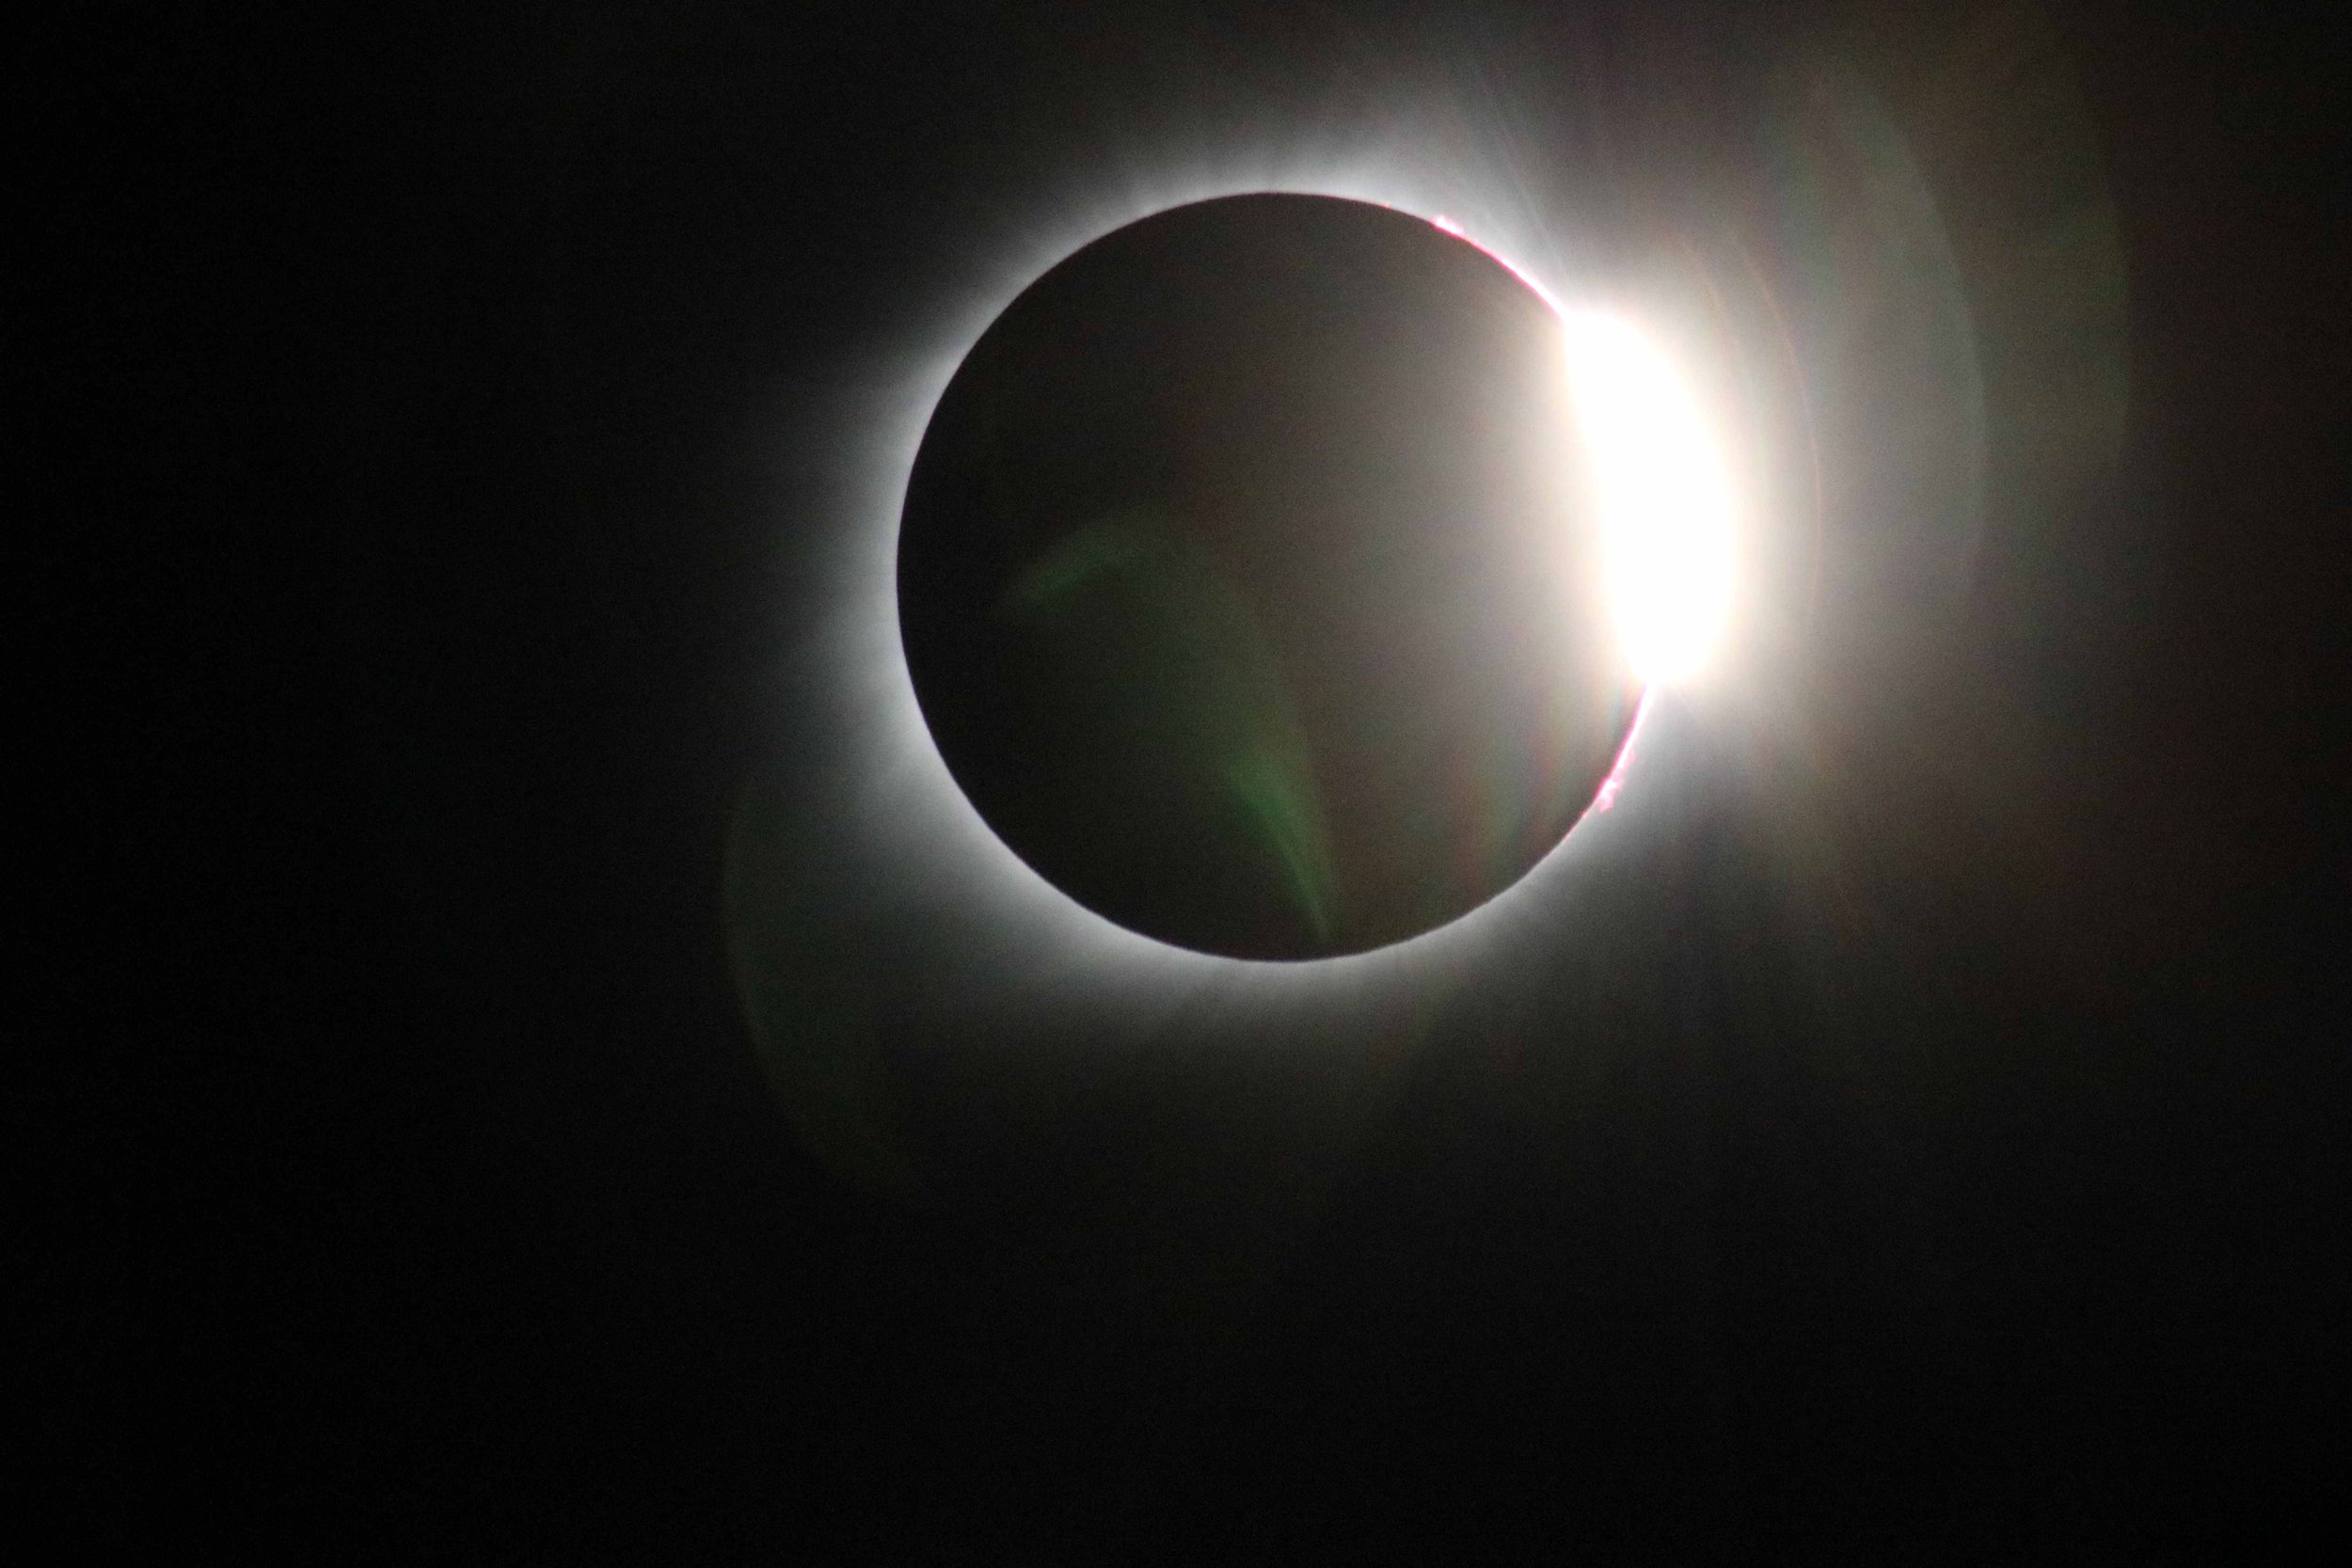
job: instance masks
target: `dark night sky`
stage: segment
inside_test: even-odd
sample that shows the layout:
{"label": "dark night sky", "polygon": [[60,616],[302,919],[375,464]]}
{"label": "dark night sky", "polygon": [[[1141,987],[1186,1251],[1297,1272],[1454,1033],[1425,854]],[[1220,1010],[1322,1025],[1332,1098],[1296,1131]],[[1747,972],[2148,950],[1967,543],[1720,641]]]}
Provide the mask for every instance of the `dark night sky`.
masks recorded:
{"label": "dark night sky", "polygon": [[[1698,7],[1552,8],[857,6],[576,7],[436,26],[202,22],[90,39],[46,104],[75,144],[36,189],[63,214],[29,314],[72,341],[40,429],[63,464],[38,496],[134,631],[57,685],[103,699],[108,760],[63,815],[97,849],[57,927],[96,962],[96,1024],[54,1081],[68,1145],[40,1252],[62,1506],[97,1534],[317,1531],[358,1544],[803,1552],[915,1540],[947,1559],[1171,1536],[1246,1557],[1437,1539],[1475,1559],[1532,1538],[1740,1556],[1826,1543],[2155,1555],[2337,1512],[2342,1408],[2348,871],[2344,139],[2317,63],[2346,42],[2243,19],[2154,24],[2118,5],[2056,11],[2104,148],[2130,281],[2130,420],[2118,469],[2064,526],[1995,528],[1962,633],[1806,675],[1818,769],[1803,798],[1725,791],[1655,849],[1673,899],[1625,899],[1610,935],[1447,1015],[1303,1220],[1062,1203],[1095,1147],[1146,1122],[1180,1145],[1234,1133],[1257,1072],[1227,1051],[1145,1083],[1084,1069],[993,1089],[1019,1117],[951,1125],[979,1198],[913,1213],[836,1178],[795,1145],[748,1048],[720,945],[721,848],[733,792],[758,765],[794,767],[792,627],[821,580],[788,535],[830,505],[819,430],[865,356],[935,331],[943,288],[1030,221],[1025,192],[1084,185],[1097,143],[1295,116],[1390,70],[1488,81],[1562,59],[1679,60],[1724,33]],[[1772,870],[1820,839],[1841,868],[1834,898]],[[1738,119],[1737,86],[1683,103],[1704,133]],[[1570,1006],[1579,965],[1644,977]],[[1811,24],[1745,19],[1751,43]]]}

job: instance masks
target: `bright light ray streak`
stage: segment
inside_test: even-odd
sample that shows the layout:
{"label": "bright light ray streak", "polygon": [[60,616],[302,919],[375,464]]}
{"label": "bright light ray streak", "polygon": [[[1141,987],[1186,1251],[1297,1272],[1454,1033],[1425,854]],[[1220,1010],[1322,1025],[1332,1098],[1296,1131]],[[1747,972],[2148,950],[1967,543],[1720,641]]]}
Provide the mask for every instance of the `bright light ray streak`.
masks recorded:
{"label": "bright light ray streak", "polygon": [[1797,400],[1799,423],[1804,435],[1810,484],[1811,547],[1803,613],[1808,622],[1818,610],[1821,585],[1823,546],[1827,527],[1824,490],[1818,436],[1812,412],[1814,398],[1793,332],[1777,294],[1747,245],[1740,244],[1736,248],[1742,264],[1770,312]]}
{"label": "bright light ray streak", "polygon": [[[833,673],[838,767],[832,779],[840,828],[860,842],[847,847],[871,873],[867,895],[946,922],[971,936],[965,960],[996,974],[998,1002],[1020,995],[1134,1004],[1156,995],[1164,1006],[1212,992],[1219,1007],[1363,1003],[1400,985],[1409,992],[1480,968],[1516,933],[1533,934],[1565,864],[1586,851],[1595,816],[1618,801],[1649,704],[1645,697],[1606,784],[1562,841],[1513,885],[1444,926],[1372,952],[1297,961],[1247,959],[1201,954],[1133,932],[1085,908],[1030,868],[993,832],[952,778],[923,720],[900,642],[896,585],[897,540],[906,484],[935,405],[973,345],[1024,288],[1089,242],[1153,213],[1217,197],[1258,192],[1329,196],[1369,202],[1425,217],[1438,205],[1411,181],[1342,169],[1305,179],[1255,170],[1256,178],[1195,180],[1149,202],[1138,198],[1090,212],[1046,235],[1032,230],[1021,262],[997,269],[993,286],[976,289],[927,350],[899,360],[845,452],[856,521],[842,529],[831,592],[818,596],[838,609],[821,632],[820,663]],[[1554,288],[1444,218],[1438,226],[1493,256],[1560,313]]]}

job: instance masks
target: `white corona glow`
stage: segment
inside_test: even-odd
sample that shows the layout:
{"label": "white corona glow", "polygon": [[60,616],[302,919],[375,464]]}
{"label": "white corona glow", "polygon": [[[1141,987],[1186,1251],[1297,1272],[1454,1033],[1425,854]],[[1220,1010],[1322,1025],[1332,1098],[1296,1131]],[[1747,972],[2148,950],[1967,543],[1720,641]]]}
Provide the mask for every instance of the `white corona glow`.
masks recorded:
{"label": "white corona glow", "polygon": [[1640,680],[1654,685],[1686,681],[1700,671],[1722,634],[1731,603],[1735,568],[1733,495],[1725,462],[1692,389],[1661,350],[1625,318],[1604,310],[1579,308],[1562,313],[1570,389],[1600,520],[1610,600],[1623,647]]}
{"label": "white corona glow", "polygon": [[[1251,997],[1374,995],[1388,982],[1411,988],[1516,940],[1540,941],[1547,888],[1590,840],[1583,827],[1614,804],[1652,704],[1643,702],[1615,770],[1575,831],[1518,881],[1452,922],[1383,948],[1297,962],[1248,959],[1192,952],[1123,928],[1080,905],[1023,863],[988,827],[950,776],[920,713],[898,635],[895,561],[906,483],[935,404],[980,334],[1027,284],[1091,240],[1161,211],[1219,197],[1263,191],[1336,197],[1425,215],[1438,207],[1438,182],[1409,181],[1399,172],[1322,167],[1172,177],[1039,225],[947,301],[946,318],[918,330],[892,358],[878,355],[861,398],[839,403],[838,446],[855,520],[834,534],[834,614],[823,618],[824,661],[835,671],[841,794],[830,814],[866,868],[862,896],[915,899],[928,909],[956,908],[966,928],[1025,955],[1016,970],[1065,999],[1102,989],[1131,997],[1146,987],[1185,988],[1216,977],[1231,1001],[1241,984]],[[1436,225],[1505,265],[1565,321],[1553,277],[1514,258],[1560,250],[1546,230],[1496,221],[1490,227],[1519,243],[1496,245],[1449,216]]]}

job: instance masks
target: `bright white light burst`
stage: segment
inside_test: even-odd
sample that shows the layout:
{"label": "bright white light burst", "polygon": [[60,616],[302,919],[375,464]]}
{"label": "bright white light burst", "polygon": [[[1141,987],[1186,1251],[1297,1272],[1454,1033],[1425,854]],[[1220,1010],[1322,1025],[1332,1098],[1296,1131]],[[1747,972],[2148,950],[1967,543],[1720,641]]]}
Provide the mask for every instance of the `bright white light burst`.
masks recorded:
{"label": "bright white light burst", "polygon": [[1724,457],[1692,387],[1656,344],[1618,315],[1598,309],[1576,309],[1562,312],[1569,382],[1603,532],[1610,597],[1622,642],[1637,675],[1646,684],[1673,684],[1697,674],[1719,638],[1730,609],[1735,565],[1733,495]]}

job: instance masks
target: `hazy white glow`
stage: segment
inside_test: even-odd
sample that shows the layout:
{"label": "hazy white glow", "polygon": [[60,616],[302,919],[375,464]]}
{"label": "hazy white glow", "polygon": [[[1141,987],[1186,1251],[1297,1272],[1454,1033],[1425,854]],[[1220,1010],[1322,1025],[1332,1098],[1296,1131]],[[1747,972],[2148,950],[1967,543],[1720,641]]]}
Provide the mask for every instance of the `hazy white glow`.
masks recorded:
{"label": "hazy white glow", "polygon": [[1621,317],[1596,309],[1563,312],[1570,388],[1601,519],[1611,601],[1626,653],[1642,681],[1658,685],[1686,679],[1699,671],[1722,631],[1731,602],[1735,548],[1732,492],[1724,458],[1692,388],[1658,346]]}

